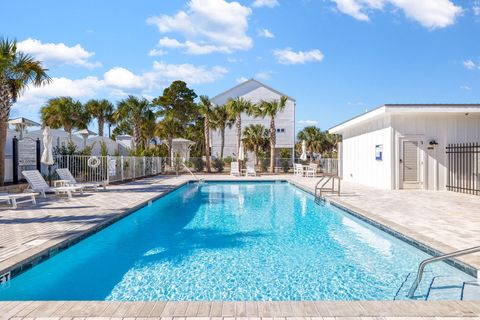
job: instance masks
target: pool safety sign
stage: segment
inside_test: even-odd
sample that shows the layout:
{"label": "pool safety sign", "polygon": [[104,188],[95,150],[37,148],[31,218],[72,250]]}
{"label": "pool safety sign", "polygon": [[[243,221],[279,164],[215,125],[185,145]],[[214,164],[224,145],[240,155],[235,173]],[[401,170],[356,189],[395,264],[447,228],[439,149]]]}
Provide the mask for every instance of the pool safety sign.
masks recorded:
{"label": "pool safety sign", "polygon": [[381,144],[377,145],[375,145],[375,159],[378,161],[383,161],[383,145]]}

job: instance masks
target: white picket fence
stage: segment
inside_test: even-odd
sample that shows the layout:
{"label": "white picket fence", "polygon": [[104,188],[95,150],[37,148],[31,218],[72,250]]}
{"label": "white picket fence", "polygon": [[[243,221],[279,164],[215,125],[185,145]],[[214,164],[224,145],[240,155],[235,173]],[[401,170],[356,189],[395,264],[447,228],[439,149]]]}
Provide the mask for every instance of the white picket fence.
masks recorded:
{"label": "white picket fence", "polygon": [[[112,183],[152,176],[163,173],[165,169],[165,158],[157,157],[142,157],[120,156],[99,156],[95,157],[76,155],[58,155],[54,157],[55,161],[54,168],[68,168],[78,181],[92,181]],[[48,174],[48,172],[43,173]]]}

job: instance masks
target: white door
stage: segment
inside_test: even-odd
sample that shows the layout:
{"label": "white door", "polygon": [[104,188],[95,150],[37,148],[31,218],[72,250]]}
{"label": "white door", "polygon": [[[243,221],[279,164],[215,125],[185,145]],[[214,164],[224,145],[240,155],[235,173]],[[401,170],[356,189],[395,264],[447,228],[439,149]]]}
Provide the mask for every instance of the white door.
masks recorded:
{"label": "white door", "polygon": [[404,189],[409,189],[420,188],[422,183],[421,172],[422,172],[421,167],[422,163],[421,158],[421,141],[415,140],[401,140],[400,167],[400,175],[401,187]]}

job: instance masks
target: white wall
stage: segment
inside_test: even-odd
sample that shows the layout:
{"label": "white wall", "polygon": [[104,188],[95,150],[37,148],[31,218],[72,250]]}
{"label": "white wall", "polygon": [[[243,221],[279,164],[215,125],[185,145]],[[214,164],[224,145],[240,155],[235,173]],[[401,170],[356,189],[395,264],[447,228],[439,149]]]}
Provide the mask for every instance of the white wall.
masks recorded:
{"label": "white wall", "polygon": [[[268,100],[279,99],[282,95],[265,87],[255,81],[252,82],[248,82],[234,90],[229,91],[222,95],[213,99],[212,102],[217,105],[221,105],[227,102],[229,98],[243,97],[244,99],[249,100],[253,103],[257,103],[263,100]],[[279,113],[275,120],[277,129],[286,129],[283,133],[277,132],[276,148],[286,148],[293,149],[295,141],[295,102],[289,99],[283,112]],[[227,156],[238,153],[236,142],[236,129],[235,124],[231,129],[227,128],[225,134],[225,143],[224,156]],[[252,124],[260,124],[269,130],[270,124],[270,118],[263,119],[251,117],[246,114],[242,114],[242,133],[244,128]],[[219,131],[212,131],[212,156],[220,155],[220,150],[221,140]]]}
{"label": "white wall", "polygon": [[[342,176],[343,180],[379,188],[388,189],[392,188],[392,131],[389,118],[374,120],[364,125],[348,130],[343,134],[342,151]],[[383,145],[383,157],[382,161],[376,160],[375,153],[375,145]]]}
{"label": "white wall", "polygon": [[[480,114],[471,113],[467,115],[463,114],[451,114],[433,113],[429,114],[394,115],[392,118],[392,126],[394,130],[396,144],[401,136],[417,136],[424,140],[423,149],[425,152],[424,168],[426,171],[425,175],[424,188],[431,190],[444,190],[446,185],[447,167],[446,146],[450,143],[475,142],[480,142]],[[433,149],[428,149],[430,140],[434,140],[439,144]],[[395,164],[398,160],[398,153],[394,158]],[[398,165],[396,165],[396,171],[398,171]],[[398,186],[397,180],[394,186]]]}

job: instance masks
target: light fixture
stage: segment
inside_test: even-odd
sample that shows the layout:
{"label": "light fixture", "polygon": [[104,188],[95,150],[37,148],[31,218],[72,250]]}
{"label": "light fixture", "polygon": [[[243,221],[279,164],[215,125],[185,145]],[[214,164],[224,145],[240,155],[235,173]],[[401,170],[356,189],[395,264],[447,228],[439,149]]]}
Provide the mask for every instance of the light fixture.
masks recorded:
{"label": "light fixture", "polygon": [[430,139],[429,145],[432,146],[437,146],[438,145],[438,141],[437,143],[433,138],[431,141]]}

